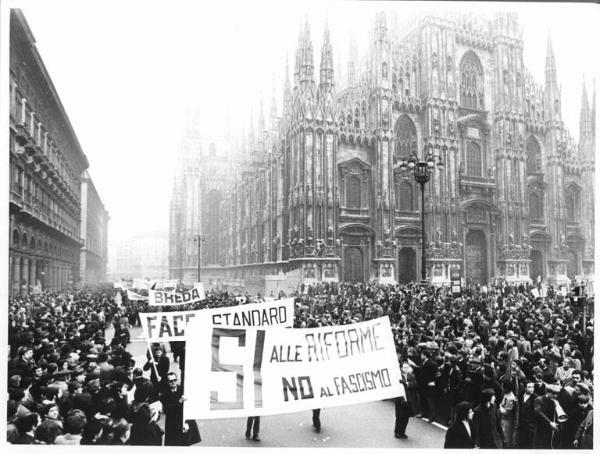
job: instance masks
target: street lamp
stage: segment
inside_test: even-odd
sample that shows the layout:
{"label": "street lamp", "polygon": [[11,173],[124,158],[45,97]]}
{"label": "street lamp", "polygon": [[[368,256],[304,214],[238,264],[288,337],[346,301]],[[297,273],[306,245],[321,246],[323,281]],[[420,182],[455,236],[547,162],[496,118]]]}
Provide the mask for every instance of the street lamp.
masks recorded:
{"label": "street lamp", "polygon": [[197,281],[201,283],[201,258],[202,244],[206,239],[204,235],[202,235],[198,234],[193,237],[195,242],[197,243],[198,249],[197,273]]}
{"label": "street lamp", "polygon": [[419,183],[421,190],[421,220],[422,242],[421,278],[423,282],[426,280],[426,244],[425,217],[425,202],[424,193],[425,185],[429,180],[435,169],[436,165],[441,169],[443,166],[442,158],[428,151],[424,159],[421,159],[414,153],[406,157],[401,157],[399,168],[402,173],[406,176],[412,176],[417,183]]}

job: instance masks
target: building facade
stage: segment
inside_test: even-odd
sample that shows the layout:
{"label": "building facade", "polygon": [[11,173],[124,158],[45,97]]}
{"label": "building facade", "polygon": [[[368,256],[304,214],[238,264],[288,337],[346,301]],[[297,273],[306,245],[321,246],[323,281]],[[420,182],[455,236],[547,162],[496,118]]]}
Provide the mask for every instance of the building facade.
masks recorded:
{"label": "building facade", "polygon": [[168,238],[166,230],[148,232],[135,235],[131,237],[116,241],[111,241],[109,248],[109,270],[107,274],[110,281],[117,281],[121,279],[167,279],[169,274],[168,265]]}
{"label": "building facade", "polygon": [[[192,202],[197,220],[190,233],[171,227],[170,263],[180,261],[179,248],[199,233],[206,239],[201,263],[203,276],[224,280],[286,281],[288,286],[319,281],[357,281],[404,282],[418,279],[421,253],[420,192],[415,181],[399,172],[398,159],[412,154],[422,157],[429,152],[441,157],[444,167],[435,170],[425,190],[426,261],[428,278],[433,282],[446,283],[456,267],[468,281],[483,283],[498,279],[524,283],[538,277],[560,283],[572,276],[594,276],[594,235],[595,92],[591,106],[584,85],[578,145],[561,120],[561,97],[552,45],[548,42],[544,82],[538,85],[524,65],[522,33],[515,13],[496,13],[491,20],[452,15],[422,17],[406,30],[387,25],[385,13],[376,16],[367,57],[359,61],[355,48],[350,51],[345,87],[341,89],[334,73],[333,54],[328,29],[324,32],[317,73],[308,23],[300,31],[292,81],[286,76],[281,116],[273,103],[267,128],[261,111],[257,129],[240,148],[243,159],[234,175],[215,175],[212,162],[206,155],[196,163],[204,187],[189,200],[186,187],[175,187],[170,219],[188,215],[185,200]],[[188,249],[191,263],[197,263],[193,247]]]}
{"label": "building facade", "polygon": [[81,214],[80,233],[83,244],[80,253],[80,280],[82,286],[92,286],[99,283],[106,282],[106,276],[108,257],[108,226],[109,216],[91,179],[86,169],[81,176]]}
{"label": "building facade", "polygon": [[89,165],[50,77],[37,50],[34,37],[21,11],[15,8],[10,15],[10,77],[9,164],[10,168],[9,197],[9,291],[12,296],[47,290],[55,290],[80,284],[80,252],[84,243],[80,234],[82,202],[81,193],[81,175]]}

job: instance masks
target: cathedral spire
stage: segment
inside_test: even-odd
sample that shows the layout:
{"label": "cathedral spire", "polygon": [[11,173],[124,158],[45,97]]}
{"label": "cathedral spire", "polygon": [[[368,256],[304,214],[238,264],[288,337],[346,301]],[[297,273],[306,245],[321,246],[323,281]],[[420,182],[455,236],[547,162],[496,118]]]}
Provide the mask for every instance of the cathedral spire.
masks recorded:
{"label": "cathedral spire", "polygon": [[592,136],[591,138],[593,143],[595,143],[596,131],[596,85],[595,78],[593,78],[593,89],[592,102],[590,116],[591,128]]}
{"label": "cathedral spire", "polygon": [[355,39],[351,38],[349,46],[348,70],[347,79],[347,83],[349,88],[355,85],[357,81],[356,73],[358,61],[357,51]]}
{"label": "cathedral spire", "polygon": [[297,62],[299,82],[306,82],[313,81],[314,65],[313,52],[313,48],[310,36],[310,27],[307,19],[300,33],[299,47],[297,54]]}
{"label": "cathedral spire", "polygon": [[334,83],[334,77],[333,55],[332,46],[330,40],[330,35],[328,25],[326,24],[324,32],[323,41],[321,52],[320,75],[320,81],[321,85],[332,84]]}
{"label": "cathedral spire", "polygon": [[262,140],[263,134],[265,130],[265,121],[263,105],[263,97],[261,92],[260,97],[260,105],[258,123],[258,132],[257,130],[258,137],[257,137],[259,141]]}
{"label": "cathedral spire", "polygon": [[591,133],[590,128],[590,109],[586,87],[585,80],[585,76],[583,76],[582,85],[582,96],[580,114],[580,135],[579,140],[582,145],[586,143],[589,135]]}
{"label": "cathedral spire", "polygon": [[289,61],[286,55],[286,68],[284,85],[283,100],[283,117],[284,121],[288,121],[291,115],[291,105],[292,95],[290,83],[289,70]]}
{"label": "cathedral spire", "polygon": [[547,43],[547,50],[545,67],[546,83],[547,86],[557,83],[556,68],[555,58],[551,38],[549,33]]}
{"label": "cathedral spire", "polygon": [[273,129],[277,119],[277,111],[275,87],[275,74],[273,74],[272,79],[272,94],[271,98],[270,115],[270,120],[271,128]]}

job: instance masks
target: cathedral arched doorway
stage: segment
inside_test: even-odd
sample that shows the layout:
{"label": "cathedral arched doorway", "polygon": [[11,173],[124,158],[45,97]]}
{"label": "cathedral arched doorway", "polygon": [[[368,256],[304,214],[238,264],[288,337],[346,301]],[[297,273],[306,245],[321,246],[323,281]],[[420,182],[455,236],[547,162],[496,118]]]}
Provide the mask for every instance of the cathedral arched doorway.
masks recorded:
{"label": "cathedral arched doorway", "polygon": [[486,239],[484,232],[480,230],[469,230],[466,236],[465,247],[465,276],[468,282],[484,284],[488,282],[487,249]]}
{"label": "cathedral arched doorway", "polygon": [[344,253],[344,281],[349,282],[364,282],[364,263],[363,254],[360,248],[356,247],[346,247]]}
{"label": "cathedral arched doorway", "polygon": [[544,279],[543,260],[543,253],[539,250],[533,249],[530,254],[530,258],[531,262],[530,267],[530,277],[535,284],[539,275],[541,279]]}
{"label": "cathedral arched doorway", "polygon": [[405,247],[400,250],[398,260],[399,261],[398,266],[399,273],[398,282],[401,283],[408,283],[412,281],[416,281],[417,273],[416,267],[417,269],[416,253],[414,248]]}

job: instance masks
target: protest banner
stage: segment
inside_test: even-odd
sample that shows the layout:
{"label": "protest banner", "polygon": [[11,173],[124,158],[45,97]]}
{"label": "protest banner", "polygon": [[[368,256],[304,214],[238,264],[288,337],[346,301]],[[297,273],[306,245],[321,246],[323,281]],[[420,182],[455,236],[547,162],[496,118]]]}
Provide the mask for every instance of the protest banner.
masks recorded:
{"label": "protest banner", "polygon": [[155,285],[153,289],[154,290],[176,289],[178,281],[176,280],[164,280],[162,281],[156,281]]}
{"label": "protest banner", "polygon": [[257,328],[234,329],[211,325],[207,318],[197,318],[190,326],[187,342],[187,354],[194,359],[194,367],[186,371],[186,402],[184,409],[184,419],[206,419],[269,415],[368,402],[405,395],[400,380],[400,370],[388,316],[356,324],[305,329]]}
{"label": "protest banner", "polygon": [[134,292],[130,290],[127,290],[127,296],[130,301],[142,301],[147,299],[147,297],[145,297]]}
{"label": "protest banner", "polygon": [[156,290],[149,290],[149,306],[172,306],[188,304],[199,302],[205,299],[205,296],[203,292],[201,293],[199,289],[194,288],[188,291],[179,293]]}
{"label": "protest banner", "polygon": [[156,282],[145,279],[133,279],[133,282],[132,287],[135,289],[142,289],[147,290],[151,288],[152,288],[155,283]]}
{"label": "protest banner", "polygon": [[236,306],[188,311],[139,313],[139,317],[144,335],[148,342],[161,342],[181,340],[187,340],[186,330],[187,324],[199,317],[205,317],[211,326],[230,327],[252,327],[273,326],[292,327],[294,314],[293,297],[268,303],[260,303],[241,306]]}

